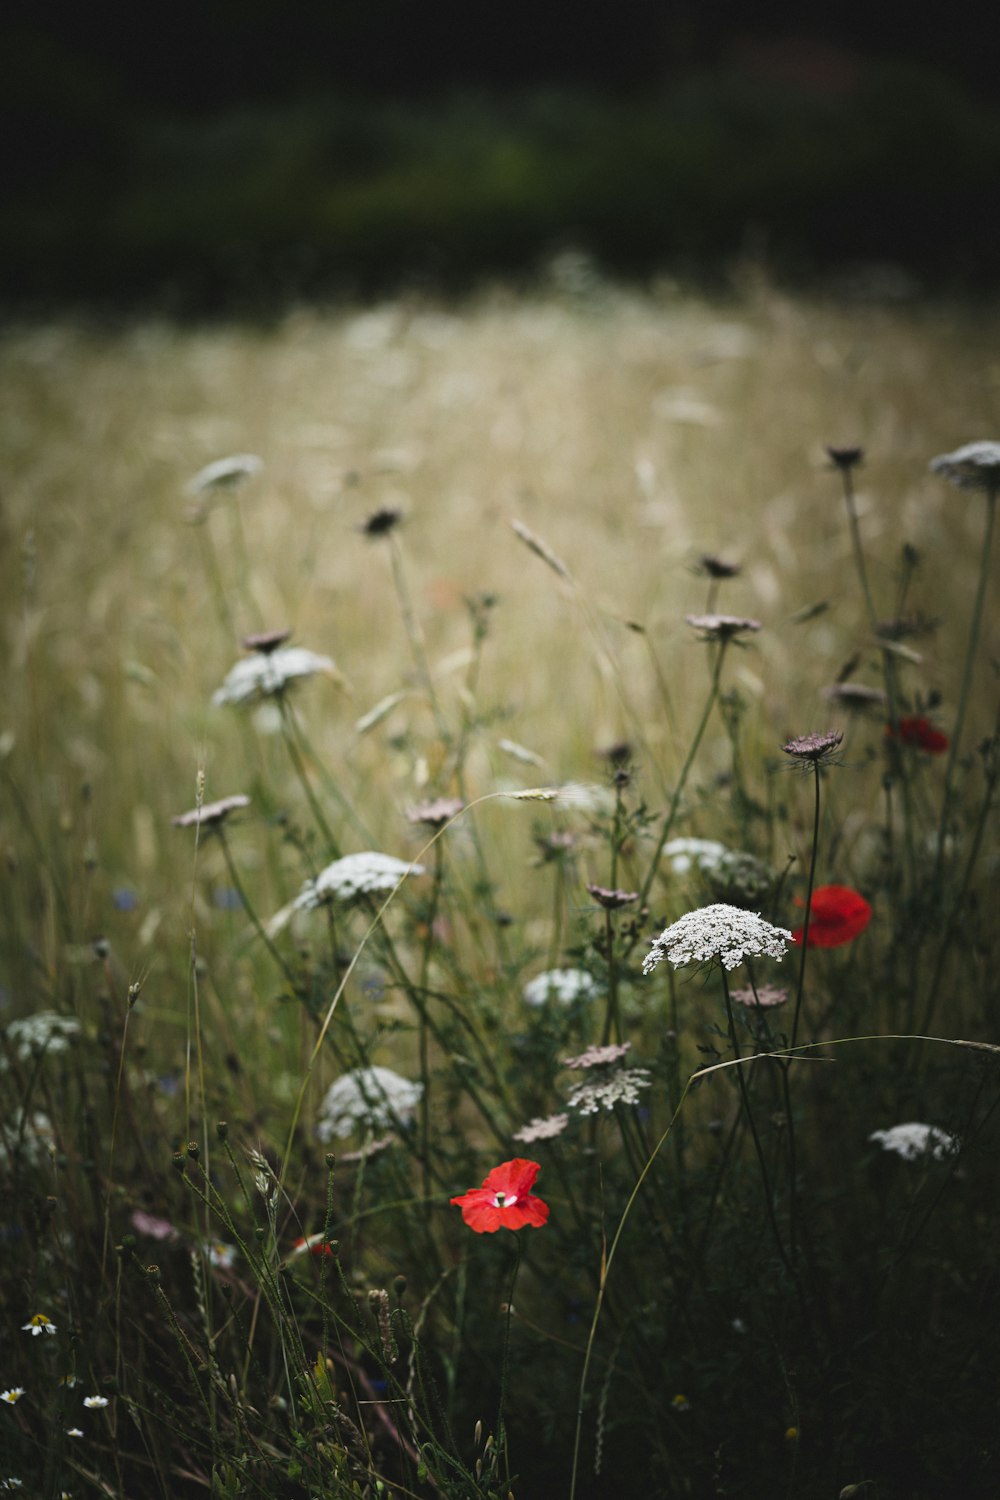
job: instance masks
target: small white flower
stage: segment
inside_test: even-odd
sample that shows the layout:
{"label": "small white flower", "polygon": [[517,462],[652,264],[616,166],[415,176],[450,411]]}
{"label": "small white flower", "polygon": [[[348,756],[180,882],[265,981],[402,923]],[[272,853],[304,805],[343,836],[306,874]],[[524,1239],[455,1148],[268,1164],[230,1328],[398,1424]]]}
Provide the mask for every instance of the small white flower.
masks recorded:
{"label": "small white flower", "polygon": [[0,1400],[8,1404],[13,1405],[25,1394],[25,1388],[18,1386],[0,1392]]}
{"label": "small white flower", "polygon": [[57,1328],[44,1313],[38,1313],[31,1318],[29,1322],[22,1326],[22,1331],[28,1331],[34,1337],[46,1334],[56,1335]]}
{"label": "small white flower", "polygon": [[940,1160],[959,1151],[959,1142],[957,1138],[936,1127],[921,1123],[911,1122],[898,1125],[885,1130],[878,1130],[871,1133],[868,1140],[881,1145],[883,1149],[899,1155],[905,1160],[915,1160],[928,1155]]}
{"label": "small white flower", "polygon": [[666,929],[653,942],[643,962],[643,973],[647,974],[665,957],[677,968],[692,962],[706,962],[719,958],[727,971],[735,968],[747,958],[768,957],[781,961],[792,938],[791,932],[768,923],[757,914],[723,903],[716,903],[686,914]]}
{"label": "small white flower", "polygon": [[319,674],[334,678],[340,677],[332,659],[301,647],[287,647],[267,654],[258,652],[240,660],[232,667],[221,686],[213,695],[212,702],[216,706],[249,704],[266,698],[281,696],[292,682]]}
{"label": "small white flower", "polygon": [[109,1403],[106,1397],[99,1395],[94,1395],[83,1398],[83,1404],[87,1409],[102,1408],[106,1408]]}
{"label": "small white flower", "polygon": [[941,474],[957,487],[967,489],[983,489],[997,491],[1000,487],[1000,442],[984,440],[969,443],[948,454],[938,456],[932,460],[930,466],[933,471]]}
{"label": "small white flower", "polygon": [[66,1431],[66,1436],[77,1438],[85,1436],[83,1430],[77,1427],[72,1427]]}
{"label": "small white flower", "polygon": [[533,1007],[541,1007],[551,1000],[567,1005],[579,1000],[593,1000],[599,992],[597,984],[590,972],[580,969],[557,969],[544,972],[525,984],[523,995],[525,1003]]}
{"label": "small white flower", "polygon": [[639,1103],[639,1090],[649,1087],[649,1070],[644,1068],[618,1069],[605,1078],[599,1077],[575,1087],[567,1098],[567,1106],[582,1114],[594,1114],[601,1109],[611,1111],[616,1104],[633,1105]]}
{"label": "small white flower", "polygon": [[19,1061],[24,1062],[39,1054],[64,1052],[69,1048],[70,1040],[80,1034],[80,1024],[73,1018],[46,1010],[10,1022],[6,1028],[6,1036]]}
{"label": "small white flower", "polygon": [[687,874],[694,865],[703,872],[713,870],[724,858],[728,852],[725,846],[717,841],[694,838],[677,838],[669,841],[664,847],[663,855],[669,862],[674,873],[680,875]]}
{"label": "small white flower", "polygon": [[9,1491],[23,1488],[23,1482],[17,1477],[10,1476],[0,1481],[0,1490],[5,1490]]}
{"label": "small white flower", "polygon": [[294,909],[312,910],[329,901],[349,903],[364,895],[392,892],[406,876],[424,874],[424,867],[375,851],[365,851],[344,856],[326,867],[315,879],[307,881],[294,903]]}
{"label": "small white flower", "polygon": [[217,1240],[209,1242],[207,1248],[211,1265],[218,1268],[227,1269],[231,1268],[235,1261],[237,1253],[236,1247]]}
{"label": "small white flower", "polygon": [[237,488],[263,469],[263,460],[256,455],[246,453],[228,456],[209,463],[196,473],[185,486],[186,494],[198,496],[214,491]]}
{"label": "small white flower", "polygon": [[513,1139],[523,1143],[530,1143],[540,1140],[553,1138],[561,1134],[569,1122],[569,1116],[563,1112],[542,1118],[536,1117],[520,1130],[514,1133]]}
{"label": "small white flower", "polygon": [[10,1159],[18,1158],[25,1166],[40,1167],[50,1158],[56,1147],[54,1127],[48,1115],[41,1111],[34,1111],[25,1118],[24,1110],[19,1108],[10,1122],[0,1124],[0,1150],[5,1151]]}
{"label": "small white flower", "polygon": [[411,1120],[423,1093],[423,1084],[406,1079],[385,1067],[373,1066],[353,1070],[341,1076],[329,1088],[320,1107],[317,1134],[320,1140],[327,1141],[334,1137],[346,1138],[359,1126],[369,1130],[385,1129],[398,1123],[405,1124]]}

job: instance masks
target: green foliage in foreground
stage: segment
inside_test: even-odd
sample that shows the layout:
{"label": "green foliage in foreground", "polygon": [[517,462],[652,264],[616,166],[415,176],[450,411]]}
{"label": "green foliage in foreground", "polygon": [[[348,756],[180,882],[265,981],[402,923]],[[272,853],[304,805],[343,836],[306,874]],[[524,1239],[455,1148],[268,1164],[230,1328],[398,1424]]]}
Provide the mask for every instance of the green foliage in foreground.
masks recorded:
{"label": "green foliage in foreground", "polygon": [[[254,652],[258,701],[219,706],[231,731],[225,770],[172,790],[182,822],[156,871],[185,928],[94,939],[95,925],[130,893],[103,894],[99,852],[134,815],[140,786],[173,772],[172,748],[124,708],[107,730],[116,765],[94,825],[91,787],[72,818],[58,814],[93,686],[69,630],[44,639],[51,671],[71,661],[45,719],[36,549],[21,538],[17,725],[3,740],[2,1032],[3,1478],[41,1496],[390,1497],[729,1496],[858,1494],[892,1500],[995,1496],[1000,1477],[995,1425],[998,1205],[996,798],[1000,768],[995,679],[986,656],[996,470],[948,498],[977,548],[937,601],[962,645],[945,697],[929,684],[934,631],[913,546],[865,543],[880,497],[859,501],[855,460],[841,449],[831,470],[811,477],[843,561],[824,565],[830,597],[851,596],[828,649],[844,664],[817,718],[813,656],[799,653],[792,678],[771,667],[760,625],[735,608],[741,574],[703,557],[686,651],[661,661],[654,632],[603,607],[546,537],[518,522],[516,562],[576,620],[575,649],[614,690],[624,734],[590,771],[550,779],[508,741],[505,775],[485,755],[504,718],[483,687],[487,654],[504,647],[504,608],[491,591],[468,594],[456,682],[428,647],[408,527],[390,503],[372,510],[365,535],[337,536],[383,562],[397,604],[396,691],[356,722],[351,762],[317,748],[336,669],[317,654],[303,678],[283,684],[275,641]],[[240,464],[195,488],[192,529],[212,595],[201,615],[180,610],[200,653],[270,575],[253,565],[241,507],[258,474]],[[760,930],[745,914],[836,941],[764,948],[739,965],[642,963],[661,928],[708,905],[723,904],[733,934]],[[474,1234],[450,1201],[517,1156],[538,1161],[544,1227]],[[523,638],[512,676],[542,672],[551,719],[578,715],[569,650],[540,632]],[[812,893],[832,886],[861,892],[872,911],[848,931],[825,931]],[[328,1091],[367,1067],[387,1067],[421,1089],[340,1097]],[[412,790],[408,841],[384,811],[399,763]],[[785,750],[766,720],[772,694],[794,737],[818,731],[822,742]],[[331,866],[369,850],[404,854],[410,873],[386,881],[384,862]],[[875,1135],[906,1123],[933,1127],[906,1156]],[[382,643],[347,632],[356,680]],[[785,988],[785,1005],[746,1005],[745,986]],[[646,650],[647,674],[622,670],[622,637]],[[139,734],[143,764],[125,797],[128,740]],[[620,1052],[587,1068],[566,1066],[596,1046]]]}

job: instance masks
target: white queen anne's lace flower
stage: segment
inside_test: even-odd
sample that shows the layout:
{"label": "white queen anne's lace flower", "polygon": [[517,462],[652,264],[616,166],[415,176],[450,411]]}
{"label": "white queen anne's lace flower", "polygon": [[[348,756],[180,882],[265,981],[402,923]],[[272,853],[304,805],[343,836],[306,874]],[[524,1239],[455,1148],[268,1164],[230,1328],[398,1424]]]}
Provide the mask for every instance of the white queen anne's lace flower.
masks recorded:
{"label": "white queen anne's lace flower", "polygon": [[231,669],[222,684],[213,695],[212,701],[215,706],[250,704],[261,699],[279,696],[294,682],[319,674],[335,678],[339,675],[333,660],[302,647],[287,647],[267,653],[257,652],[237,662]]}
{"label": "white queen anne's lace flower", "polygon": [[375,851],[364,851],[344,856],[329,865],[314,879],[307,882],[294,904],[297,909],[311,910],[329,901],[348,903],[364,895],[391,892],[405,876],[424,874],[424,867]]}
{"label": "white queen anne's lace flower", "polygon": [[557,1113],[546,1117],[541,1118],[536,1117],[514,1134],[513,1139],[523,1143],[531,1143],[541,1140],[553,1138],[561,1134],[569,1122],[569,1116],[564,1113]]}
{"label": "white queen anne's lace flower", "polygon": [[597,994],[597,985],[592,975],[587,971],[579,969],[555,969],[538,975],[524,987],[523,998],[526,1004],[539,1008],[551,999],[566,1005],[578,1000],[592,1000]]}
{"label": "white queen anne's lace flower", "polygon": [[701,963],[719,959],[727,970],[734,969],[747,958],[768,957],[781,961],[792,938],[791,931],[772,925],[757,914],[723,903],[716,903],[688,913],[662,932],[654,941],[643,962],[643,973],[648,974],[664,957],[676,967],[695,962]]}
{"label": "white queen anne's lace flower", "polygon": [[697,838],[677,838],[669,841],[664,847],[663,855],[669,862],[674,873],[680,875],[685,874],[694,866],[703,871],[709,871],[715,868],[728,852],[724,845],[716,841]]}
{"label": "white queen anne's lace flower", "polygon": [[595,1114],[601,1109],[611,1111],[616,1104],[633,1105],[639,1103],[639,1090],[649,1087],[649,1070],[644,1068],[618,1069],[606,1076],[598,1077],[576,1086],[567,1097],[567,1107],[583,1114]]}
{"label": "white queen anne's lace flower", "polygon": [[328,1090],[321,1105],[316,1133],[321,1141],[328,1141],[334,1137],[346,1138],[359,1127],[371,1130],[382,1129],[410,1121],[423,1093],[423,1083],[408,1080],[381,1065],[352,1070],[338,1078]]}
{"label": "white queen anne's lace flower", "polygon": [[932,460],[930,466],[933,471],[941,474],[959,488],[994,490],[1000,489],[1000,442],[982,440],[969,443],[948,454],[938,456]]}
{"label": "white queen anne's lace flower", "polygon": [[921,1123],[909,1122],[886,1129],[872,1132],[868,1139],[880,1145],[883,1149],[897,1154],[906,1160],[915,1160],[927,1155],[940,1160],[959,1151],[959,1142],[955,1137],[936,1127]]}
{"label": "white queen anne's lace flower", "polygon": [[66,1051],[72,1039],[79,1035],[80,1029],[79,1023],[73,1018],[47,1010],[10,1022],[6,1029],[6,1037],[20,1061],[25,1062],[40,1053],[54,1053]]}

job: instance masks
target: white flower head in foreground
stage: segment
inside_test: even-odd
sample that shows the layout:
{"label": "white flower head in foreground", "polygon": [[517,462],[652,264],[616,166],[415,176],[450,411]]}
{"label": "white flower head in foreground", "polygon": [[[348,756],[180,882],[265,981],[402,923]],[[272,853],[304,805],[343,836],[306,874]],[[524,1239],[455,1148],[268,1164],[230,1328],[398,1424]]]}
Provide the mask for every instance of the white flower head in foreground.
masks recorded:
{"label": "white flower head in foreground", "polygon": [[757,914],[723,903],[716,903],[688,913],[662,932],[654,941],[643,962],[643,973],[648,974],[655,965],[665,958],[677,968],[693,962],[701,963],[719,959],[727,970],[734,969],[747,958],[768,957],[781,961],[792,938],[791,931],[772,925]]}
{"label": "white flower head in foreground", "polygon": [[606,1076],[600,1076],[579,1085],[572,1090],[567,1099],[567,1107],[583,1114],[595,1114],[601,1109],[611,1111],[616,1104],[633,1105],[639,1103],[639,1090],[649,1087],[649,1070],[644,1068],[619,1069]]}
{"label": "white flower head in foreground", "polygon": [[933,471],[941,474],[958,488],[1000,491],[1000,442],[984,440],[969,443],[948,454],[938,456],[932,460],[930,466]]}
{"label": "white flower head in foreground", "polygon": [[301,647],[288,647],[267,653],[257,652],[239,661],[231,668],[223,683],[213,695],[212,701],[215,706],[251,704],[262,699],[277,697],[284,693],[293,682],[321,674],[339,680],[339,674],[333,660]]}
{"label": "white flower head in foreground", "polygon": [[426,867],[375,851],[365,851],[347,855],[331,863],[314,879],[307,882],[294,904],[297,909],[311,910],[329,901],[349,903],[362,896],[391,892],[406,876],[423,874]]}
{"label": "white flower head in foreground", "polygon": [[26,1062],[34,1056],[43,1053],[56,1053],[66,1051],[72,1039],[79,1035],[80,1029],[79,1023],[73,1018],[46,1010],[10,1022],[6,1029],[7,1039],[21,1062]]}
{"label": "white flower head in foreground", "polygon": [[663,855],[670,863],[672,871],[676,874],[681,875],[688,873],[693,865],[703,872],[713,870],[728,852],[725,846],[717,841],[694,838],[677,838],[669,841],[664,847]]}
{"label": "white flower head in foreground", "polygon": [[592,975],[587,971],[579,969],[556,969],[540,974],[527,983],[523,991],[523,1000],[531,1007],[542,1007],[551,999],[567,1005],[579,1000],[593,1000],[599,991]]}
{"label": "white flower head in foreground", "polygon": [[25,1394],[25,1388],[18,1386],[0,1392],[0,1400],[8,1404],[13,1405]]}
{"label": "white flower head in foreground", "polygon": [[381,1065],[353,1070],[343,1075],[330,1086],[322,1102],[316,1133],[321,1141],[349,1137],[355,1129],[377,1130],[408,1123],[412,1118],[423,1092],[423,1083],[408,1080]]}
{"label": "white flower head in foreground", "polygon": [[92,1409],[99,1409],[106,1408],[109,1403],[108,1398],[100,1395],[94,1395],[83,1398],[83,1404],[85,1408]]}
{"label": "white flower head in foreground", "polygon": [[955,1137],[936,1127],[921,1123],[911,1122],[897,1125],[888,1129],[875,1131],[870,1134],[869,1140],[878,1144],[885,1150],[892,1152],[907,1160],[915,1160],[928,1155],[940,1160],[959,1151],[959,1141]]}

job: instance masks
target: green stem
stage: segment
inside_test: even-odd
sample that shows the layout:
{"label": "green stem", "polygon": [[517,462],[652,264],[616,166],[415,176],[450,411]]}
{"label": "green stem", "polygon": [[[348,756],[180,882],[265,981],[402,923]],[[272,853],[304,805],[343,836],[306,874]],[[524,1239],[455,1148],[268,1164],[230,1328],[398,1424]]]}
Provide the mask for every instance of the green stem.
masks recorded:
{"label": "green stem", "polygon": [[980,630],[991,555],[997,496],[1000,491],[1000,484],[993,482],[987,490],[987,517],[981,556],[981,565],[973,608],[958,705],[945,772],[935,867],[935,886],[940,875],[949,816],[953,794],[953,779],[969,700],[974,661]]}
{"label": "green stem", "polygon": [[814,812],[812,846],[806,896],[805,912],[801,943],[801,953],[790,1046],[794,1047],[797,1040],[799,1021],[804,992],[804,984],[808,947],[809,930],[811,918],[811,902],[814,886],[819,834],[820,812],[820,772],[818,762],[814,762]]}
{"label": "green stem", "polygon": [[713,707],[718,696],[722,666],[728,641],[724,639],[720,642],[714,665],[709,693],[694,737],[683,765],[662,825],[657,845],[646,876],[640,891],[637,905],[641,909],[646,903],[658,870],[664,849],[674,822],[681,797],[707,725]]}

